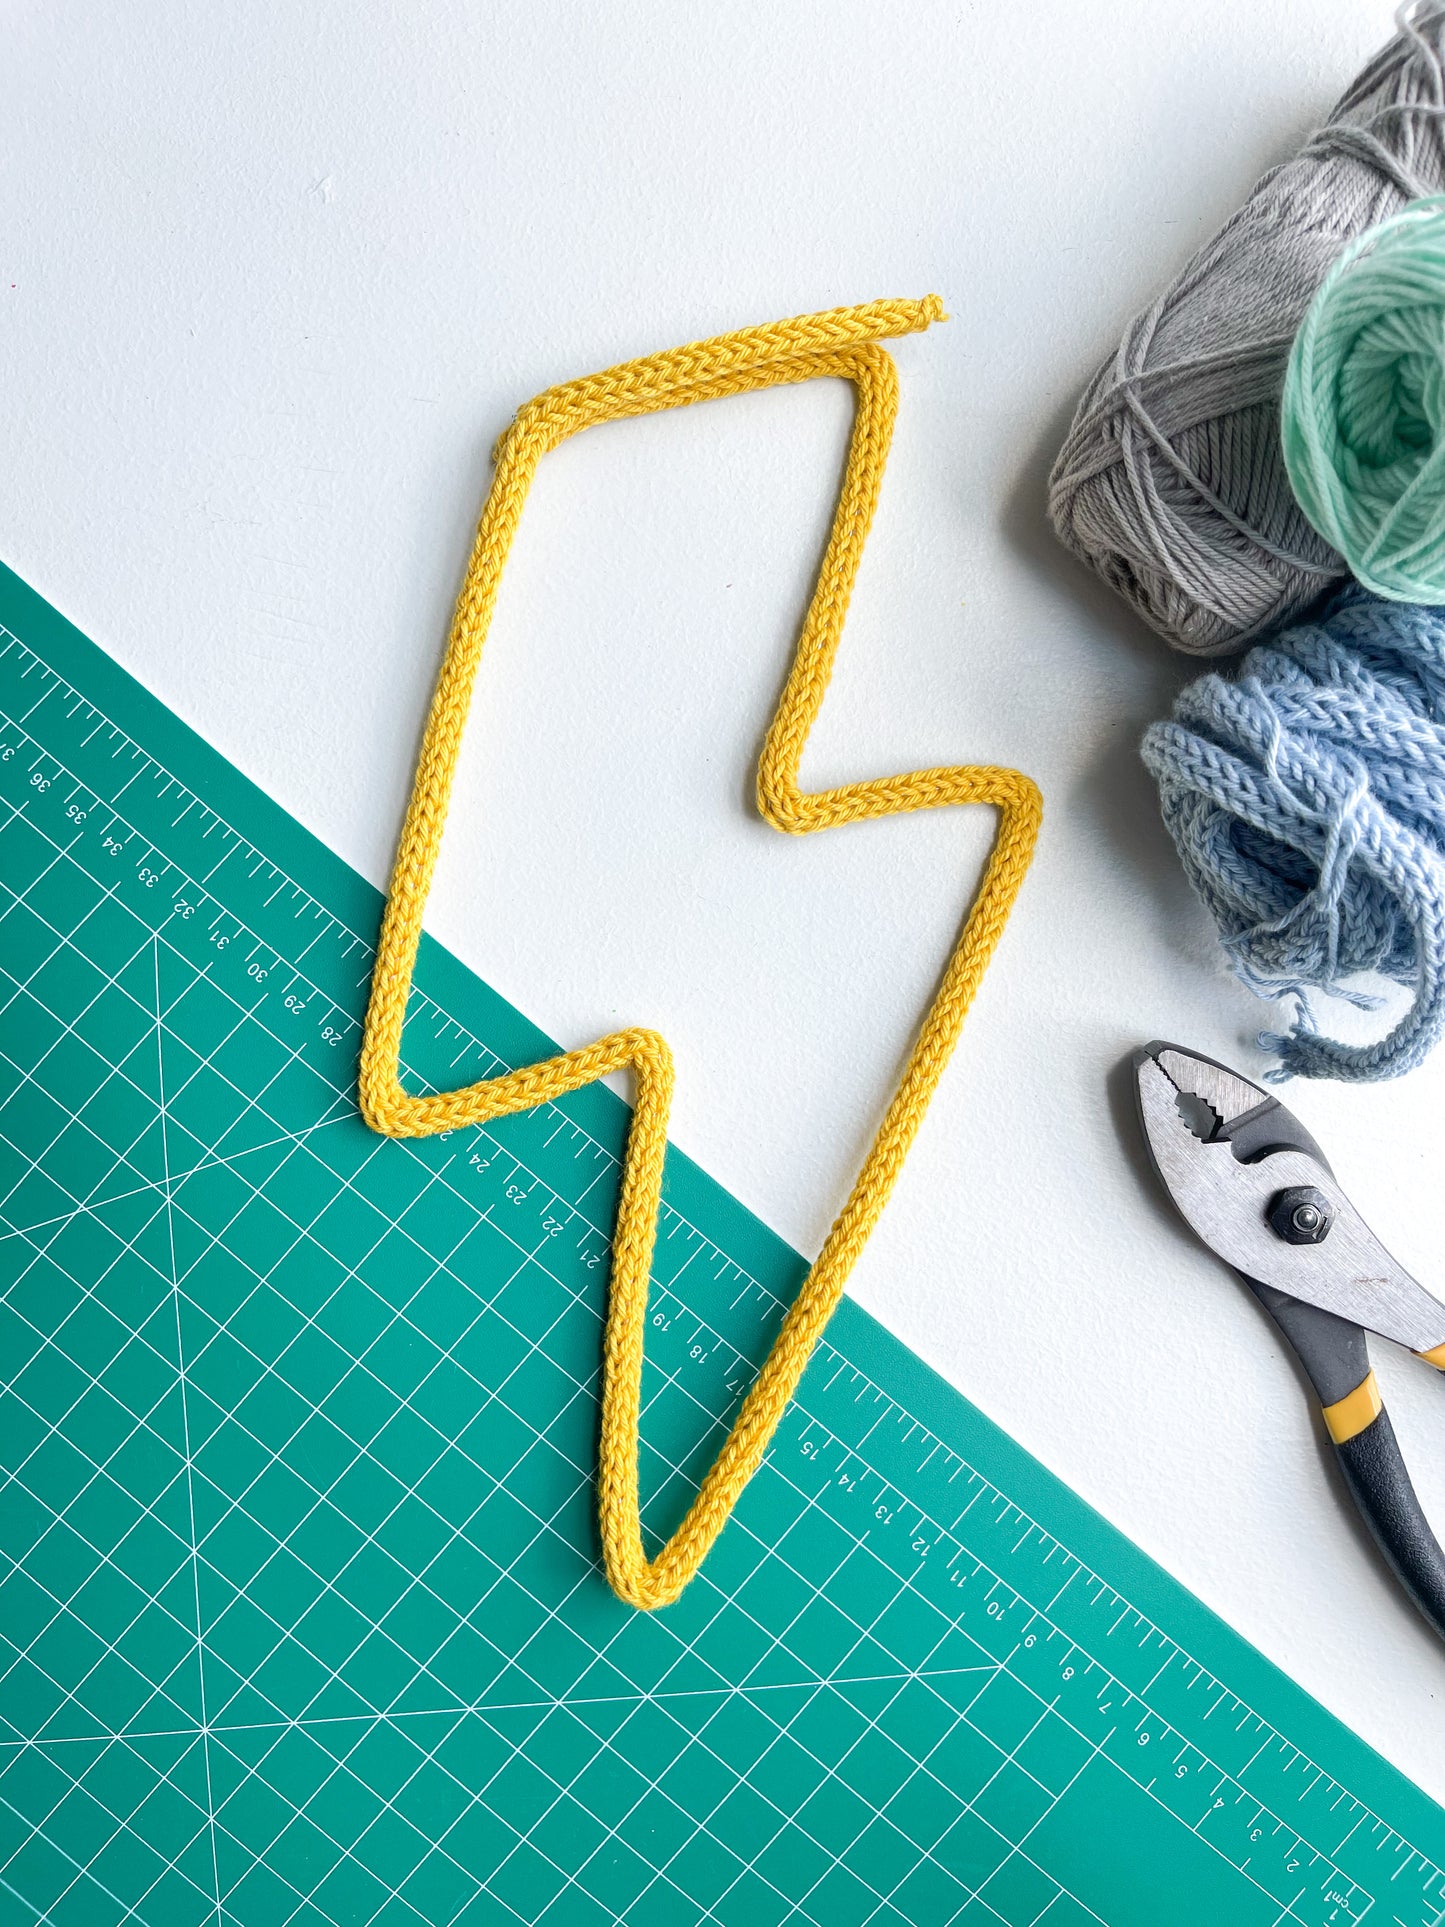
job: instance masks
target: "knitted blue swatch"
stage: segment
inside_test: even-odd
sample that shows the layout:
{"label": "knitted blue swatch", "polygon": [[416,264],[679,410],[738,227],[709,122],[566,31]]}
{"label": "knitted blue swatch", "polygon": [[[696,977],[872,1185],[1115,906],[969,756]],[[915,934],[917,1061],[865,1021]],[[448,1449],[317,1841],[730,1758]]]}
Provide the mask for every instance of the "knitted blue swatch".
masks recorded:
{"label": "knitted blue swatch", "polygon": [[[1151,726],[1143,739],[1142,758],[1159,784],[1163,815],[1191,881],[1214,919],[1237,976],[1260,995],[1299,999],[1290,1033],[1260,1038],[1282,1058],[1278,1072],[1354,1080],[1384,1079],[1417,1067],[1445,1030],[1445,609],[1385,602],[1352,585],[1337,596],[1317,620],[1289,629],[1247,653],[1234,680],[1210,673],[1182,691],[1172,721]],[[1382,1040],[1369,1045],[1348,1045],[1319,1032],[1306,992],[1319,988],[1370,1005],[1346,980],[1369,970],[1413,989],[1412,1007]]]}

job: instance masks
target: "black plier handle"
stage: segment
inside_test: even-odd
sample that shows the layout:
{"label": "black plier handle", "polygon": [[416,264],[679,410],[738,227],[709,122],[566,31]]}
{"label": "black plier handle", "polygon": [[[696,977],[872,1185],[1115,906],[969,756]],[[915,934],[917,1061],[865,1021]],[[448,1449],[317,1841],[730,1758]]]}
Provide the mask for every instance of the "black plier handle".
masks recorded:
{"label": "black plier handle", "polygon": [[[1445,1555],[1421,1507],[1368,1358],[1363,1330],[1247,1279],[1293,1345],[1321,1398],[1322,1412],[1346,1486],[1380,1550],[1408,1594],[1438,1634],[1445,1639]],[[1332,1398],[1337,1385],[1355,1376],[1353,1388]],[[1312,1329],[1300,1329],[1307,1319]]]}

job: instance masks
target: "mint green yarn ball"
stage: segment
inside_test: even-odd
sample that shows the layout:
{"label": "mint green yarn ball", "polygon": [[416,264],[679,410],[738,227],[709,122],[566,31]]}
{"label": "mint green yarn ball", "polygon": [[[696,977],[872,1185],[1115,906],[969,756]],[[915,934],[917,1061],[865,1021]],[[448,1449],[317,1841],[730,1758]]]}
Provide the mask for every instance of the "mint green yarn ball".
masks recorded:
{"label": "mint green yarn ball", "polygon": [[1338,550],[1357,579],[1379,596],[1410,603],[1445,603],[1445,200],[1444,196],[1417,201],[1347,246],[1322,283],[1293,342],[1282,403],[1282,442],[1287,472],[1300,506],[1313,527]]}

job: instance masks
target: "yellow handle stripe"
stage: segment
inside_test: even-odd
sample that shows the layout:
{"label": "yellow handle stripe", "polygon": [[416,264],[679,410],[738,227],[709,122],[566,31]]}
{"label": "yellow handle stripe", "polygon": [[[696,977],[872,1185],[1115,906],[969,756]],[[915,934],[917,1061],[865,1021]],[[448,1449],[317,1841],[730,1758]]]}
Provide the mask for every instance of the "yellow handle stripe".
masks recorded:
{"label": "yellow handle stripe", "polygon": [[[394,1136],[418,1136],[479,1124],[562,1097],[626,1066],[635,1074],[635,1108],[623,1162],[604,1343],[599,1489],[601,1539],[608,1578],[620,1597],[646,1609],[672,1603],[698,1569],[756,1468],[893,1187],[1025,876],[1042,818],[1039,791],[1017,770],[987,766],[937,768],[805,794],[797,783],[800,759],[829,682],[859,562],[877,502],[897,409],[897,368],[879,341],[926,327],[944,312],[936,295],[921,301],[888,301],[780,322],[662,353],[548,390],[523,407],[494,450],[495,467],[430,710],[380,933],[360,1062],[360,1106],[370,1128]],[[775,828],[800,835],[843,823],[956,804],[989,803],[1000,812],[994,846],[941,984],[854,1185],[682,1524],[653,1560],[645,1556],[639,1513],[640,1400],[647,1294],[657,1223],[673,1077],[672,1055],[660,1034],[638,1027],[455,1091],[422,1098],[405,1092],[398,1077],[405,1009],[477,668],[526,493],[543,453],[595,423],[821,376],[846,378],[856,390],[855,419],[833,526],[781,701],[767,733],[756,780],[759,811]]]}
{"label": "yellow handle stripe", "polygon": [[1439,1370],[1445,1371],[1445,1342],[1427,1351],[1417,1353],[1416,1355]]}
{"label": "yellow handle stripe", "polygon": [[1335,1444],[1342,1445],[1368,1428],[1379,1416],[1384,1407],[1374,1371],[1370,1370],[1364,1380],[1341,1400],[1322,1408],[1325,1423]]}

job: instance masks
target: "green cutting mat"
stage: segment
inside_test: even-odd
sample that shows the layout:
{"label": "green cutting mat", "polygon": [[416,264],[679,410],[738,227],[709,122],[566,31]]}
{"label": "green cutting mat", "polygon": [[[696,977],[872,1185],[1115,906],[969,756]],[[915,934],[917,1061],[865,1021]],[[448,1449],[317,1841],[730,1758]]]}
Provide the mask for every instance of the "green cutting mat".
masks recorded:
{"label": "green cutting mat", "polygon": [[[378,897],[13,577],[0,571],[0,1349],[0,1921],[72,1927],[491,1927],[492,1923],[861,1927],[1328,1926],[1363,1920],[1431,1927],[1445,1920],[1445,1816],[850,1304],[841,1309],[759,1474],[699,1580],[661,1616],[622,1608],[598,1573],[592,1511],[597,1356],[624,1105],[600,1088],[495,1129],[400,1145],[364,1131],[351,1092]],[[650,1323],[645,1468],[651,1525],[674,1522],[805,1264],[688,1160],[672,1152]],[[447,1087],[550,1052],[550,1042],[451,958],[426,948],[407,1033],[411,1077]]]}

